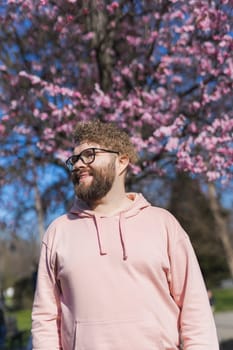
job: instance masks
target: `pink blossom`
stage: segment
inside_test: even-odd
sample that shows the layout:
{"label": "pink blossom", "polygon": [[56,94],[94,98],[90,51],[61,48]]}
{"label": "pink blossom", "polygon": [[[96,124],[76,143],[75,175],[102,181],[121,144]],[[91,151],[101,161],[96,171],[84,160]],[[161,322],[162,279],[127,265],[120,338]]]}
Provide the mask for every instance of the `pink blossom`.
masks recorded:
{"label": "pink blossom", "polygon": [[41,63],[36,62],[32,62],[32,66],[33,70],[38,70],[39,72],[42,68],[42,67]]}
{"label": "pink blossom", "polygon": [[48,119],[48,114],[44,112],[40,114],[40,119],[43,121]]}
{"label": "pink blossom", "polygon": [[179,150],[177,154],[177,165],[178,169],[183,169],[183,171],[190,171],[192,169],[193,171],[193,163],[188,153],[182,150]]}
{"label": "pink blossom", "polygon": [[184,13],[180,10],[175,10],[177,11],[173,11],[170,16],[170,20],[172,20],[176,18],[183,19],[184,17]]}
{"label": "pink blossom", "polygon": [[175,75],[174,76],[173,75],[171,79],[173,83],[182,83],[183,80],[182,77]]}
{"label": "pink blossom", "polygon": [[12,100],[11,103],[11,109],[16,109],[18,105],[18,101],[14,100]]}
{"label": "pink blossom", "polygon": [[43,6],[47,5],[48,1],[49,0],[40,0],[39,2],[39,6]]}
{"label": "pink blossom", "polygon": [[33,84],[37,84],[41,82],[40,76],[39,78],[38,76],[31,74],[26,73],[28,72],[22,71],[20,73],[19,71],[19,76],[22,77],[28,78],[31,82]]}
{"label": "pink blossom", "polygon": [[66,18],[67,23],[69,23],[73,21],[74,20],[74,16],[72,15],[67,15]]}
{"label": "pink blossom", "polygon": [[101,96],[97,96],[95,99],[95,102],[97,106],[101,106],[105,108],[107,108],[111,107],[111,100],[109,96],[105,95],[99,95]]}
{"label": "pink blossom", "polygon": [[142,18],[142,20],[144,24],[148,24],[150,21],[150,16],[148,15],[144,15]]}
{"label": "pink blossom", "polygon": [[190,124],[188,127],[190,131],[190,132],[194,133],[198,132],[198,129],[195,123],[193,122],[191,123]]}
{"label": "pink blossom", "polygon": [[135,146],[137,150],[140,150],[145,148],[145,149],[147,148],[147,144],[145,140],[142,140],[140,136],[135,135],[131,137],[131,140],[132,142]]}
{"label": "pink blossom", "polygon": [[229,58],[226,63],[227,63],[227,67],[225,69],[224,67],[224,72],[227,76],[228,74],[233,80],[233,58]]}
{"label": "pink blossom", "polygon": [[197,174],[201,174],[207,170],[207,168],[204,158],[200,155],[196,155],[198,156],[194,157],[193,162],[195,165],[193,169],[194,173]]}
{"label": "pink blossom", "polygon": [[170,137],[165,147],[166,150],[170,152],[177,149],[179,143],[179,139],[176,137]]}
{"label": "pink blossom", "polygon": [[123,109],[130,109],[132,106],[132,101],[125,101],[123,100],[120,104],[120,108]]}
{"label": "pink blossom", "polygon": [[55,131],[50,128],[45,128],[43,136],[45,140],[53,139],[55,136]]}
{"label": "pink blossom", "polygon": [[82,12],[84,16],[85,15],[88,15],[89,13],[89,9],[87,8],[83,8]]}
{"label": "pink blossom", "polygon": [[201,105],[200,106],[200,102],[196,101],[195,100],[192,104],[192,106],[194,110],[198,110],[199,109]]}
{"label": "pink blossom", "polygon": [[55,146],[54,142],[48,143],[47,141],[46,143],[42,142],[39,142],[36,144],[39,149],[47,153],[53,153],[54,151],[54,146]]}
{"label": "pink blossom", "polygon": [[151,32],[150,35],[150,39],[153,40],[157,38],[158,36],[158,31],[155,30]]}
{"label": "pink blossom", "polygon": [[165,97],[166,95],[166,90],[163,88],[161,87],[160,86],[157,90],[158,95],[161,97]]}
{"label": "pink blossom", "polygon": [[142,39],[138,37],[131,36],[127,35],[129,36],[126,36],[126,40],[127,40],[129,44],[136,47],[140,45],[142,41]]}
{"label": "pink blossom", "polygon": [[88,41],[93,39],[95,35],[95,33],[93,32],[89,32],[83,36],[83,40],[84,40]]}
{"label": "pink blossom", "polygon": [[31,76],[30,79],[32,84],[37,84],[41,82],[41,79],[39,77],[35,76]]}
{"label": "pink blossom", "polygon": [[220,173],[216,171],[207,171],[206,176],[207,174],[207,178],[210,182],[215,181],[220,177]]}
{"label": "pink blossom", "polygon": [[182,28],[177,26],[174,28],[174,32],[178,34],[182,33]]}
{"label": "pink blossom", "polygon": [[106,7],[109,13],[113,14],[119,7],[119,3],[116,1],[112,2],[110,5],[106,5],[108,6]]}
{"label": "pink blossom", "polygon": [[[197,18],[196,22],[201,30],[206,31],[210,31],[212,22],[210,16],[210,10],[209,12],[207,8],[206,9],[202,9],[202,13],[199,14],[199,18]],[[196,10],[197,12],[197,9]]]}
{"label": "pink blossom", "polygon": [[151,122],[153,118],[151,114],[147,112],[146,112],[141,116],[143,117],[141,117],[143,121]]}
{"label": "pink blossom", "polygon": [[63,124],[57,128],[57,132],[65,132],[67,134],[72,133],[73,129],[73,126],[69,123],[65,123],[67,124]]}
{"label": "pink blossom", "polygon": [[[31,22],[30,30],[24,35],[22,30],[22,48],[39,54],[31,57],[25,71],[21,71],[21,61],[10,61],[0,66],[4,91],[1,101],[1,107],[9,118],[0,117],[6,130],[5,134],[0,133],[4,142],[8,142],[6,136],[12,132],[23,135],[29,147],[38,147],[42,155],[57,152],[57,157],[62,157],[71,145],[60,137],[63,132],[69,134],[78,120],[89,120],[98,116],[107,121],[114,121],[127,130],[138,150],[145,155],[156,153],[163,161],[169,153],[169,161],[183,171],[204,175],[208,178],[229,177],[232,173],[233,156],[231,151],[233,126],[233,117],[230,105],[231,101],[233,69],[232,52],[233,39],[230,33],[231,28],[230,15],[224,6],[216,7],[214,1],[197,0],[183,1],[171,0],[167,11],[154,2],[141,2],[142,12],[138,11],[128,2],[109,1],[105,3],[100,0],[95,1],[96,9],[80,8],[78,1],[72,0],[54,2],[50,7],[47,0],[39,0],[39,7],[31,0],[9,0],[6,6],[7,16],[2,15],[2,32],[9,33],[3,28],[20,28],[26,17]],[[156,165],[145,159],[144,166],[150,171],[160,172],[160,160]],[[104,22],[92,21],[94,14],[103,14]],[[20,51],[17,43],[13,42],[14,47]],[[12,130],[12,122],[17,126]],[[93,46],[90,42],[94,38]]]}
{"label": "pink blossom", "polygon": [[13,128],[14,132],[24,135],[29,135],[31,134],[31,130],[30,128],[23,125],[19,126],[16,126]]}
{"label": "pink blossom", "polygon": [[137,174],[140,173],[141,169],[140,167],[136,165],[130,164],[130,169],[133,174]]}
{"label": "pink blossom", "polygon": [[0,124],[0,134],[4,134],[6,130],[6,127],[4,125]]}
{"label": "pink blossom", "polygon": [[173,128],[173,126],[162,126],[156,130],[153,134],[154,136],[159,138],[162,137],[166,136],[167,137],[171,136]]}
{"label": "pink blossom", "polygon": [[0,119],[3,121],[9,121],[10,120],[10,116],[9,115],[5,115]]}
{"label": "pink blossom", "polygon": [[75,91],[73,95],[75,97],[81,99],[82,97],[81,93],[79,91]]}
{"label": "pink blossom", "polygon": [[3,64],[0,64],[0,71],[2,71],[6,72],[7,71],[7,67]]}
{"label": "pink blossom", "polygon": [[206,50],[207,54],[214,54],[216,53],[216,49],[214,45],[212,44],[214,43],[209,42],[205,42],[203,45],[204,49]]}
{"label": "pink blossom", "polygon": [[124,67],[122,70],[122,74],[130,78],[132,77],[132,73],[128,67]]}
{"label": "pink blossom", "polygon": [[71,156],[71,155],[70,151],[63,150],[59,150],[55,153],[55,157],[59,159],[64,162],[65,162],[67,158]]}
{"label": "pink blossom", "polygon": [[186,32],[190,32],[194,31],[195,28],[194,25],[185,25],[182,29],[182,31]]}

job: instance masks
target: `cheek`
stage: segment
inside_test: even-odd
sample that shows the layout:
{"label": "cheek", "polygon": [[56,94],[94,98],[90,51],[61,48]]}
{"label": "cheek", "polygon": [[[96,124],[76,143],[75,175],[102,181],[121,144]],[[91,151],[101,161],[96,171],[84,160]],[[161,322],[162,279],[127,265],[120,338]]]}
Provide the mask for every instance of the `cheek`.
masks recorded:
{"label": "cheek", "polygon": [[76,174],[75,173],[71,173],[71,179],[74,184],[78,183],[78,178]]}

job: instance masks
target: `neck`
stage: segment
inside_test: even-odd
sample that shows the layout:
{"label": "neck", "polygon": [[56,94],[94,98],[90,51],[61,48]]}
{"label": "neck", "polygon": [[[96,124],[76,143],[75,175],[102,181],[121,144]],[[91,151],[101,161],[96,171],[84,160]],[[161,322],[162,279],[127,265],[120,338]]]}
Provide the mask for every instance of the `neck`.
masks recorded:
{"label": "neck", "polygon": [[109,191],[107,195],[98,201],[89,204],[90,208],[96,212],[101,214],[108,215],[112,215],[120,212],[128,207],[132,200],[128,198],[124,187],[122,187],[121,190],[118,187],[117,189],[113,188]]}

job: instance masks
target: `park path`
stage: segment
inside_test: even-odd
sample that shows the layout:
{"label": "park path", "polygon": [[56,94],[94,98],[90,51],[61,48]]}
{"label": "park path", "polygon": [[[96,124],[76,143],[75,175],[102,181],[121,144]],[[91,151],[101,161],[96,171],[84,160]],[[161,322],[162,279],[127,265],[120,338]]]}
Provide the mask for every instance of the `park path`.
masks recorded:
{"label": "park path", "polygon": [[219,341],[233,340],[233,313],[232,311],[230,312],[218,312],[214,314],[217,330]]}

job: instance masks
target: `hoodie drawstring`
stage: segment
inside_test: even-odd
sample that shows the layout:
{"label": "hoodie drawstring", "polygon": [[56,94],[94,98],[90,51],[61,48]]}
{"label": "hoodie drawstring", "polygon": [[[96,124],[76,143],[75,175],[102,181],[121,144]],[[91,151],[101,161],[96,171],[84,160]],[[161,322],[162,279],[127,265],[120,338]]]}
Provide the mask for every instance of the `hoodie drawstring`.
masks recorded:
{"label": "hoodie drawstring", "polygon": [[[122,249],[123,253],[123,260],[127,260],[128,257],[127,252],[124,234],[125,234],[126,230],[125,225],[126,218],[132,217],[137,215],[141,210],[146,208],[150,206],[150,203],[145,200],[142,194],[127,193],[127,197],[132,200],[132,204],[125,211],[120,213],[119,220],[119,236]],[[82,218],[91,218],[94,220],[94,224],[96,228],[97,233],[96,233],[98,241],[99,255],[107,255],[107,252],[103,248],[101,238],[101,217],[97,215],[94,211],[89,208],[86,203],[77,198],[76,198],[73,206],[70,211],[71,214],[77,215]]]}
{"label": "hoodie drawstring", "polygon": [[98,242],[99,250],[100,255],[107,255],[107,253],[103,251],[101,240],[100,236],[100,232],[99,227],[98,220],[96,215],[92,216],[94,217],[94,220],[96,228],[97,234],[97,238]]}
{"label": "hoodie drawstring", "polygon": [[[123,214],[120,214],[119,221],[119,232],[120,240],[122,248],[123,254],[123,260],[127,260],[128,256],[127,255],[125,243],[124,234],[124,226],[125,218]],[[97,216],[95,215],[93,215],[96,228],[97,238],[98,242],[99,250],[100,255],[107,255],[107,252],[104,251],[102,244],[101,238],[101,234],[99,228],[100,223],[97,221],[99,221]]]}
{"label": "hoodie drawstring", "polygon": [[125,243],[124,236],[123,231],[124,233],[124,228],[125,218],[123,214],[120,214],[119,221],[119,229],[120,239],[122,247],[123,253],[123,260],[127,260],[128,257],[127,254]]}

